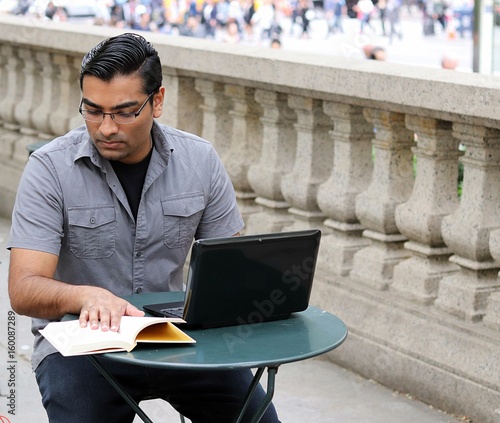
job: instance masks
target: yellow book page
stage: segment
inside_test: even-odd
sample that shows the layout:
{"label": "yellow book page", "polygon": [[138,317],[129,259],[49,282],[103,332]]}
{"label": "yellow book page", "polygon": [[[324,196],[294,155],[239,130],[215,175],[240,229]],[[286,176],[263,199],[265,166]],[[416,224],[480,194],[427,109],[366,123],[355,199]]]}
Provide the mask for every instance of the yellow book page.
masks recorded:
{"label": "yellow book page", "polygon": [[190,337],[172,323],[167,322],[150,325],[139,332],[136,339],[137,342],[148,342],[152,343],[156,342],[163,343],[167,343],[171,342],[176,343],[182,342],[183,343],[195,343],[196,341]]}

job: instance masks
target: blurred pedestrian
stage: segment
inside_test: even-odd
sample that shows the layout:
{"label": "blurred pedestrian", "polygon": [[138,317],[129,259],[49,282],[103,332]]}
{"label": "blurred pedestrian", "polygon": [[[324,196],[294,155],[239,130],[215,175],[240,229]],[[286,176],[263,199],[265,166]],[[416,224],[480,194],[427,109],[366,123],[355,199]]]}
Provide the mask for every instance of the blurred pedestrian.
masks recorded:
{"label": "blurred pedestrian", "polygon": [[205,37],[211,38],[215,38],[217,26],[217,3],[213,0],[205,0],[202,7],[201,16],[201,23],[204,27],[205,31]]}
{"label": "blurred pedestrian", "polygon": [[165,10],[166,20],[171,28],[177,29],[185,24],[189,6],[188,5],[185,0],[171,0],[168,2],[168,6]]}
{"label": "blurred pedestrian", "polygon": [[375,5],[378,12],[378,14],[381,26],[383,36],[386,36],[386,29],[385,22],[386,20],[387,2],[386,0],[378,0]]}
{"label": "blurred pedestrian", "polygon": [[51,20],[56,21],[65,21],[67,20],[67,16],[63,8],[60,7],[56,5],[54,1],[49,1],[46,7],[45,12],[45,17],[46,17]]}
{"label": "blurred pedestrian", "polygon": [[199,18],[195,16],[188,16],[185,23],[178,28],[179,35],[200,38],[204,38],[205,34],[204,28],[200,24]]}
{"label": "blurred pedestrian", "polygon": [[388,18],[389,22],[389,43],[391,44],[395,35],[400,39],[402,39],[403,34],[402,34],[400,17],[401,5],[401,0],[388,0],[386,7],[386,14]]}
{"label": "blurred pedestrian", "polygon": [[135,30],[146,31],[156,32],[158,28],[154,25],[151,24],[150,15],[147,10],[146,6],[141,4],[137,6],[135,14],[136,14],[136,17],[131,27],[131,28]]}
{"label": "blurred pedestrian", "polygon": [[18,15],[24,15],[28,13],[31,6],[32,1],[28,0],[18,0],[17,5],[13,10],[13,14]]}
{"label": "blurred pedestrian", "polygon": [[310,0],[298,0],[296,8],[296,22],[301,24],[301,37],[309,37],[309,31],[310,21],[314,12],[311,7]]}
{"label": "blurred pedestrian", "polygon": [[137,0],[127,0],[129,1],[122,4],[124,19],[128,28],[132,28],[137,25],[140,20],[140,14],[143,10],[144,5],[140,4]]}
{"label": "blurred pedestrian", "polygon": [[116,2],[115,3],[112,7],[111,5],[110,14],[110,25],[122,28],[126,27],[127,25],[123,8],[123,5]]}
{"label": "blurred pedestrian", "polygon": [[371,25],[371,17],[374,10],[374,5],[372,0],[359,0],[357,6],[357,16],[360,23],[360,34],[365,34],[365,26],[369,26],[372,32],[375,31]]}
{"label": "blurred pedestrian", "polygon": [[222,40],[226,43],[233,44],[238,44],[241,40],[241,38],[238,25],[235,21],[230,21],[226,26],[225,32]]}
{"label": "blurred pedestrian", "polygon": [[229,5],[227,18],[228,22],[235,22],[238,27],[238,31],[241,35],[244,29],[245,23],[243,16],[243,12],[242,5],[240,0],[229,0]]}
{"label": "blurred pedestrian", "polygon": [[324,9],[328,26],[327,38],[331,34],[333,34],[337,32],[342,33],[344,32],[343,27],[342,20],[345,13],[346,5],[345,0],[324,0]]}
{"label": "blurred pedestrian", "polygon": [[244,25],[244,31],[246,39],[251,41],[254,35],[253,24],[254,23],[253,18],[256,12],[256,8],[254,0],[240,0],[242,9]]}
{"label": "blurred pedestrian", "polygon": [[448,6],[446,2],[442,0],[436,0],[432,2],[433,8],[433,18],[440,24],[443,31],[445,31],[447,24],[446,9],[447,11]]}
{"label": "blurred pedestrian", "polygon": [[272,0],[264,0],[255,13],[252,18],[252,24],[258,26],[260,30],[260,39],[269,39],[271,36],[271,30],[276,21],[276,12],[275,7]]}

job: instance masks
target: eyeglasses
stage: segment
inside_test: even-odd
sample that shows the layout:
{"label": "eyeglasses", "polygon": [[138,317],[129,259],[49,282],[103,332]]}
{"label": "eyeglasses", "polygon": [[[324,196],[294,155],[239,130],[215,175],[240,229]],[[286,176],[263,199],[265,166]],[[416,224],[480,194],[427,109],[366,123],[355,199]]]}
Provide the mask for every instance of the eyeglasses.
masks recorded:
{"label": "eyeglasses", "polygon": [[151,97],[155,92],[152,92],[141,106],[136,112],[125,112],[109,113],[105,113],[99,110],[90,110],[82,108],[83,102],[82,98],[79,108],[79,112],[86,121],[93,122],[103,122],[106,115],[109,115],[114,122],[118,124],[132,124],[141,113],[144,108]]}

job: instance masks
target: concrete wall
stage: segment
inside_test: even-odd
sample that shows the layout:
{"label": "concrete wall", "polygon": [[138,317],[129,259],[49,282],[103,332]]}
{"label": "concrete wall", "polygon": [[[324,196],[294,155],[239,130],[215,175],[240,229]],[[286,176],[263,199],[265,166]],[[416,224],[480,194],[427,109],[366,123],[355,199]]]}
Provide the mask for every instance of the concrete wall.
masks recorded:
{"label": "concrete wall", "polygon": [[[500,215],[500,122],[498,115],[500,85],[495,77],[325,56],[299,55],[294,53],[147,34],[162,56],[167,103],[161,122],[197,133],[213,142],[231,175],[246,223],[246,233],[290,230],[315,227],[324,232],[312,302],[338,315],[347,323],[351,335],[342,347],[327,355],[330,359],[400,391],[407,392],[435,406],[486,423],[500,422]],[[82,121],[77,112],[80,95],[77,82],[79,65],[84,53],[102,39],[116,33],[116,29],[97,27],[73,27],[63,24],[31,22],[0,15],[0,214],[9,217],[19,178],[27,158],[26,145],[62,134]],[[457,196],[458,162],[463,164],[464,178],[461,198]]]}

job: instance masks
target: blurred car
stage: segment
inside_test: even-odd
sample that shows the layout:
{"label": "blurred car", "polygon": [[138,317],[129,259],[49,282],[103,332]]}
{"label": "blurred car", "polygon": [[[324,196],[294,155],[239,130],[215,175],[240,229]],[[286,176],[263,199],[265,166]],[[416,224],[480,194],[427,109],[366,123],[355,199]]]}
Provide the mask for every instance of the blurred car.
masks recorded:
{"label": "blurred car", "polygon": [[0,0],[0,13],[16,13],[16,12],[18,8],[18,1],[16,0]]}

